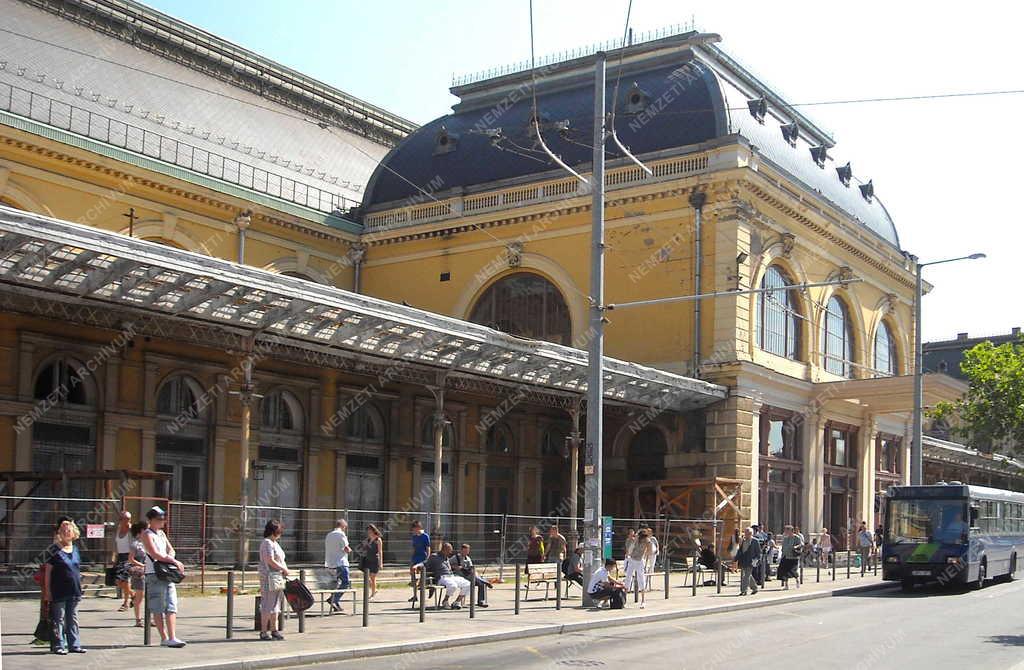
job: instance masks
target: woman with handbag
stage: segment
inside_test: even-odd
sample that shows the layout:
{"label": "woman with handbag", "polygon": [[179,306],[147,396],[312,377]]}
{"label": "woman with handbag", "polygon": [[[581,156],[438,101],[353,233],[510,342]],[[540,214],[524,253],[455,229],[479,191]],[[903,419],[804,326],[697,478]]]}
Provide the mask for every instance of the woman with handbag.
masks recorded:
{"label": "woman with handbag", "polygon": [[132,591],[132,602],[134,610],[136,627],[143,627],[141,612],[142,600],[145,593],[145,565],[146,553],[141,538],[141,533],[149,527],[143,520],[132,524],[130,531],[132,540],[128,557],[128,571],[130,579],[130,587]]}
{"label": "woman with handbag", "polygon": [[82,597],[81,575],[80,571],[81,561],[75,542],[81,536],[77,526],[72,520],[62,522],[57,532],[54,544],[48,550],[42,581],[44,600],[49,603],[49,616],[52,634],[50,646],[52,652],[61,655],[66,655],[69,651],[73,653],[86,653],[79,636],[78,607]]}
{"label": "woman with handbag", "polygon": [[364,580],[368,580],[371,598],[377,594],[376,578],[381,566],[381,558],[383,554],[383,548],[382,535],[375,525],[371,524],[367,526],[367,536],[363,543],[363,556],[360,562],[360,568],[364,574]]}
{"label": "woman with handbag", "polygon": [[163,529],[166,521],[166,513],[159,506],[154,506],[146,514],[150,527],[141,533],[142,541],[146,555],[145,570],[146,599],[161,639],[161,645],[173,648],[182,648],[187,644],[176,637],[176,624],[177,604],[176,583],[181,581],[185,573],[184,565],[175,558],[175,552]]}
{"label": "woman with handbag", "polygon": [[284,640],[284,636],[277,630],[278,617],[281,612],[281,604],[284,598],[285,580],[289,573],[285,558],[285,554],[279,543],[284,527],[280,521],[273,519],[266,523],[259,551],[259,564],[258,568],[261,598],[260,611],[261,617],[260,640]]}

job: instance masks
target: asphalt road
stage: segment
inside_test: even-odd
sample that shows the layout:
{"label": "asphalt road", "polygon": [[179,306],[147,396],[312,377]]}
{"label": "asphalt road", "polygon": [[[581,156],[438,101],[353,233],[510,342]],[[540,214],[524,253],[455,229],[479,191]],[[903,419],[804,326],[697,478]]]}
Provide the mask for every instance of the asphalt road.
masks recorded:
{"label": "asphalt road", "polygon": [[836,597],[750,611],[677,620],[669,622],[598,629],[591,633],[570,634],[320,665],[323,670],[417,669],[434,668],[471,670],[593,667],[638,670],[700,668],[704,669],[803,670],[882,668],[941,670],[1024,669],[1024,580],[992,585],[980,591],[927,588],[906,595],[897,589]]}

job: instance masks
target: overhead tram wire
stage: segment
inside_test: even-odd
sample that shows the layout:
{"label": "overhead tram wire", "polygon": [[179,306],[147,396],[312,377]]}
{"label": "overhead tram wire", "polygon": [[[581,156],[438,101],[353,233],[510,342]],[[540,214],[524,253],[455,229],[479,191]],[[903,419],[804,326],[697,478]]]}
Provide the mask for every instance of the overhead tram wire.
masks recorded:
{"label": "overhead tram wire", "polygon": [[[225,93],[211,90],[201,86],[149,71],[43,39],[24,34],[1,26],[0,32],[9,34],[123,68],[220,97],[234,101],[293,119],[308,122],[307,118],[249,100],[242,99]],[[1024,89],[1000,89],[987,91],[974,91],[931,94],[827,100],[785,104],[787,108],[893,102],[938,100],[945,99],[1015,95],[1024,94]],[[715,112],[713,108],[657,112],[658,114],[675,115]],[[731,107],[728,111],[745,111],[747,107]],[[584,117],[570,117],[570,120],[584,120]]]}
{"label": "overhead tram wire", "polygon": [[632,0],[628,0],[627,10],[622,38],[619,50],[619,60],[616,75],[616,80],[612,97],[612,109],[605,132],[614,142],[619,149],[634,163],[649,175],[653,175],[653,171],[634,156],[620,140],[615,129],[615,117],[618,104],[618,95],[622,72],[624,55],[626,47],[626,40],[628,35],[632,4]]}

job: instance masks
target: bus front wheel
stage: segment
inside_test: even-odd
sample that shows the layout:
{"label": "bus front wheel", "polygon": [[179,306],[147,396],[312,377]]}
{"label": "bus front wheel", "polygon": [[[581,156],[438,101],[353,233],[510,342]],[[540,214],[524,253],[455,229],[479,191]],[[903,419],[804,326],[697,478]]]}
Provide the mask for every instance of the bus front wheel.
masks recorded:
{"label": "bus front wheel", "polygon": [[984,588],[987,572],[987,562],[984,558],[979,565],[977,578],[974,584],[975,589],[980,590]]}

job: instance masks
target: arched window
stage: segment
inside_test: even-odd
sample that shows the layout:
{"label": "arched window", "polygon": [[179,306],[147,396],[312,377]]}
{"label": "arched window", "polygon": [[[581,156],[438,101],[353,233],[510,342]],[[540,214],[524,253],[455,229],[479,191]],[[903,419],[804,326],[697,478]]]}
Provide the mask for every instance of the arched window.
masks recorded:
{"label": "arched window", "polygon": [[888,376],[896,375],[898,371],[895,339],[887,323],[883,321],[878,326],[875,334],[874,357],[874,368],[877,374]]}
{"label": "arched window", "polygon": [[301,431],[302,425],[302,414],[301,405],[291,393],[279,390],[271,393],[264,397],[261,403],[261,427],[262,431],[283,432],[294,432]]}
{"label": "arched window", "polygon": [[665,455],[667,451],[667,445],[663,434],[657,427],[649,426],[634,436],[630,444],[627,459],[627,468],[628,476],[631,481],[645,481],[665,479],[666,474],[665,463]]}
{"label": "arched window", "polygon": [[196,380],[188,376],[179,374],[168,378],[160,387],[157,394],[156,469],[171,475],[166,492],[167,497],[191,501],[205,500],[209,467],[208,458],[208,404],[203,402],[203,388]]}
{"label": "arched window", "polygon": [[[757,338],[759,347],[770,353],[796,360],[799,356],[800,340],[800,317],[797,306],[798,304],[795,289],[759,293],[757,305]],[[778,266],[769,266],[762,279],[760,288],[765,289],[777,288],[793,284],[786,275]]]}
{"label": "arched window", "polygon": [[[423,422],[421,433],[421,444],[425,447],[434,448],[434,416],[430,413]],[[442,444],[442,448],[446,453],[445,458],[447,458],[447,452],[454,446],[454,429],[451,422],[449,421],[445,423],[443,431]]]}
{"label": "arched window", "polygon": [[853,373],[852,362],[853,339],[850,327],[848,312],[844,303],[835,296],[831,296],[827,304],[827,308],[823,320],[822,346],[823,350],[824,367],[828,372],[845,377],[851,378]]}
{"label": "arched window", "polygon": [[181,375],[168,379],[160,388],[157,399],[157,414],[173,417],[184,415],[194,416],[198,414],[198,401],[197,384]]}
{"label": "arched window", "polygon": [[86,380],[88,373],[84,367],[75,366],[68,359],[59,359],[48,364],[39,372],[35,380],[33,397],[37,400],[43,400],[56,404],[63,404],[86,405],[90,404],[86,387]]}
{"label": "arched window", "polygon": [[543,277],[531,273],[521,272],[504,277],[490,286],[477,301],[470,313],[470,321],[518,336],[563,344],[571,344],[571,323],[568,307],[557,287]]}
{"label": "arched window", "polygon": [[382,442],[385,438],[385,424],[381,412],[373,405],[368,403],[362,405],[350,414],[345,425],[345,437],[354,440],[370,442]]}
{"label": "arched window", "polygon": [[548,457],[564,457],[568,452],[567,436],[569,431],[564,426],[555,424],[549,427],[543,434],[541,445],[541,455]]}
{"label": "arched window", "polygon": [[491,427],[488,431],[486,437],[486,451],[493,454],[499,454],[512,455],[514,447],[514,441],[511,430],[502,422]]}

